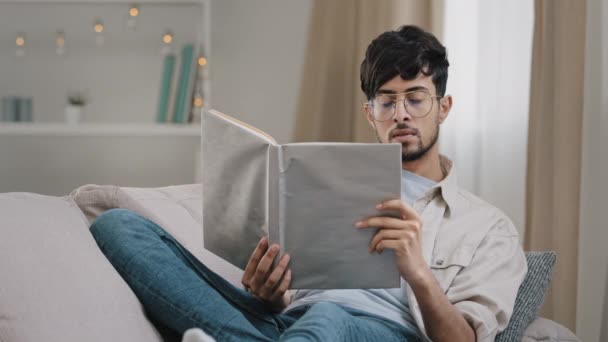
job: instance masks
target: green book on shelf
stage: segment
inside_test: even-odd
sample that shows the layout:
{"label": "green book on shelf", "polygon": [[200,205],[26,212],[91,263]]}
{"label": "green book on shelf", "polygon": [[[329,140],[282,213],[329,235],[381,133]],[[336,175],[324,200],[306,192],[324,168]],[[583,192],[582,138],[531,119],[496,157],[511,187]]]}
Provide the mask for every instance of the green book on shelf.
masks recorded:
{"label": "green book on shelf", "polygon": [[171,85],[173,77],[173,73],[175,64],[175,55],[169,54],[164,59],[162,73],[161,77],[160,92],[158,101],[158,105],[156,119],[157,123],[163,123],[167,121],[167,117],[171,92]]}
{"label": "green book on shelf", "polygon": [[175,123],[184,123],[188,118],[191,105],[191,97],[192,93],[191,90],[193,83],[193,74],[195,59],[195,50],[193,44],[187,44],[182,48],[181,55],[180,76],[177,85],[174,110],[172,121]]}

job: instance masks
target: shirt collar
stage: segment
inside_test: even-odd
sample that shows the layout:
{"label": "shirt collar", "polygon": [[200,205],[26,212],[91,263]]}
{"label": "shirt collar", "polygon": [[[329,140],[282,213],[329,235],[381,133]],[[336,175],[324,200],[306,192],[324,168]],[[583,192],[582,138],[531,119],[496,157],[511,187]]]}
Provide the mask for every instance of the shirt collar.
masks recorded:
{"label": "shirt collar", "polygon": [[440,182],[439,182],[437,186],[440,190],[441,194],[449,209],[452,214],[458,211],[458,206],[460,202],[458,199],[459,198],[458,191],[459,193],[456,171],[451,160],[444,156],[440,154],[440,165],[445,175],[444,179]]}

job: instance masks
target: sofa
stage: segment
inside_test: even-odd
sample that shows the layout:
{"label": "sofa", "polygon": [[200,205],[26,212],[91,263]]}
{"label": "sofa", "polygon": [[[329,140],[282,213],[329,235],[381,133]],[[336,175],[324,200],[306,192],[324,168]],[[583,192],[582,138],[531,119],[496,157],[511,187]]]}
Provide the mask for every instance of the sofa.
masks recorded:
{"label": "sofa", "polygon": [[[88,229],[95,217],[112,208],[124,208],[132,210],[162,226],[201,261],[233,283],[240,285],[241,271],[203,248],[202,211],[202,189],[200,183],[159,188],[136,188],[113,186],[86,185],[61,198],[30,193],[0,193],[0,225],[2,234],[0,240],[0,342],[55,341],[69,342],[74,341],[212,341],[202,331],[194,329],[183,336],[176,336],[149,319],[136,297],[98,248]],[[544,292],[536,296],[534,308],[529,305],[533,300],[524,296],[516,305],[516,309],[527,314],[527,320],[518,320],[519,329],[496,339],[505,341],[580,341],[571,331],[553,321],[536,316]],[[541,285],[530,285],[534,288],[547,285],[549,277],[544,277]]]}

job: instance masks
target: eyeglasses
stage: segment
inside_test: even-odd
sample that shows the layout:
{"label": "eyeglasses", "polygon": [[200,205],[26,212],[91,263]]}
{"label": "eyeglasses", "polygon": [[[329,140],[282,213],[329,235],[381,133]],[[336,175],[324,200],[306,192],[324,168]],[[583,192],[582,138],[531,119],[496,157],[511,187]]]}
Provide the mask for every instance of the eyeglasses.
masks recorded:
{"label": "eyeglasses", "polygon": [[405,109],[412,117],[420,118],[424,117],[430,113],[434,103],[433,98],[442,98],[442,96],[434,96],[427,92],[422,90],[409,91],[411,92],[391,94],[378,94],[367,104],[372,107],[373,119],[376,121],[385,121],[389,120],[395,115],[398,102],[403,101]]}

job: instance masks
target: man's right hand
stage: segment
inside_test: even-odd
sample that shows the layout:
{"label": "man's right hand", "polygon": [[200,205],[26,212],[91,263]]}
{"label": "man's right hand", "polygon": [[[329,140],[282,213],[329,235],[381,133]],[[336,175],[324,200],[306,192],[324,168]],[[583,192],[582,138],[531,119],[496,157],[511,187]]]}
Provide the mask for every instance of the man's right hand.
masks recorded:
{"label": "man's right hand", "polygon": [[291,280],[291,270],[287,269],[290,257],[287,254],[283,255],[275,268],[272,267],[273,261],[278,254],[280,249],[278,244],[273,244],[269,249],[267,237],[262,237],[252,254],[247,265],[241,281],[244,287],[255,296],[268,303],[271,309],[279,312],[289,304],[291,298],[288,290]]}

